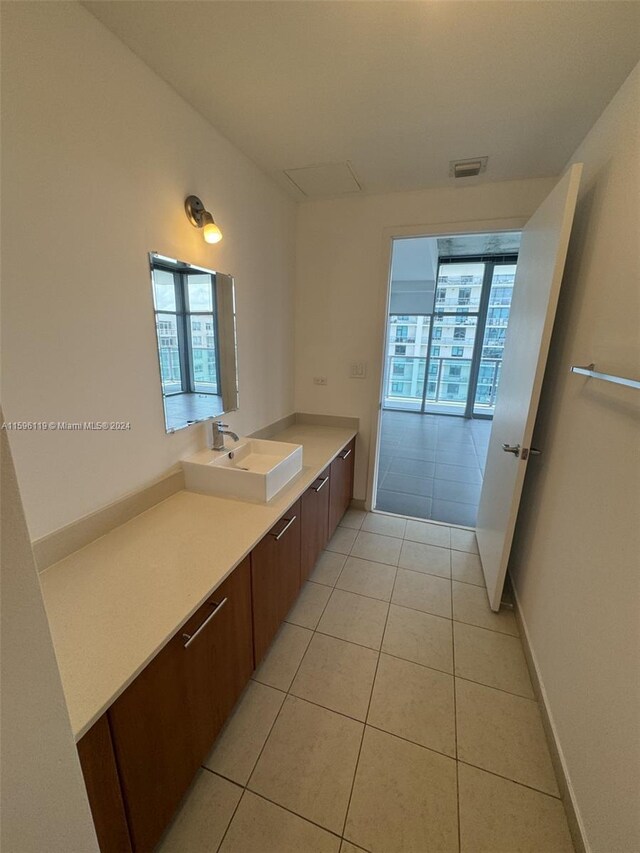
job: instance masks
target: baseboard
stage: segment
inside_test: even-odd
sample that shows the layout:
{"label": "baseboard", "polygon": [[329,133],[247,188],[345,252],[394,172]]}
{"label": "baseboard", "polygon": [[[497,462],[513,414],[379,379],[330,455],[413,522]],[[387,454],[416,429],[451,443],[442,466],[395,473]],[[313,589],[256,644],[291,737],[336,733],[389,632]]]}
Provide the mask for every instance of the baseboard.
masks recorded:
{"label": "baseboard", "polygon": [[278,433],[296,424],[296,413],[291,414],[272,423],[250,434],[249,438],[267,440]]}
{"label": "baseboard", "polygon": [[366,510],[365,503],[365,499],[352,499],[350,503],[350,507],[354,509],[362,510]]}
{"label": "baseboard", "polygon": [[296,412],[294,421],[298,424],[305,424],[350,429],[357,431],[359,430],[359,418],[353,417],[347,417],[332,415],[327,415],[308,413],[302,413]]}
{"label": "baseboard", "polygon": [[559,787],[569,827],[576,853],[590,853],[591,849],[586,839],[586,835],[562,750],[535,654],[530,642],[528,630],[520,605],[515,584],[510,580],[510,585],[513,596],[515,614],[522,641],[523,648],[534,691],[539,704],[544,729],[555,773]]}

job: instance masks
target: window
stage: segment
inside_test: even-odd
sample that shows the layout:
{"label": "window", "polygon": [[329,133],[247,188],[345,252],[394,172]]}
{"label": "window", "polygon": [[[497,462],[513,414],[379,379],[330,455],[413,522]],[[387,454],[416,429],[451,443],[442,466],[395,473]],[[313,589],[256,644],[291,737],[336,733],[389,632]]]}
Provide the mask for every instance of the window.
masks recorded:
{"label": "window", "polygon": [[408,326],[397,326],[396,331],[396,341],[406,341],[408,336]]}
{"label": "window", "polygon": [[460,377],[462,369],[460,365],[450,365],[448,371],[448,375],[451,377]]}
{"label": "window", "polygon": [[454,327],[454,333],[453,337],[457,340],[464,340],[466,337],[466,329],[462,327]]}
{"label": "window", "polygon": [[458,395],[460,387],[458,383],[447,383],[447,397],[454,397]]}
{"label": "window", "polygon": [[442,329],[443,328],[439,327],[433,329],[433,339],[436,340],[441,340],[442,338]]}
{"label": "window", "polygon": [[440,346],[432,346],[431,351],[432,356],[435,357],[439,357],[440,355]]}
{"label": "window", "polygon": [[393,376],[404,376],[405,370],[405,363],[394,363],[393,368]]}
{"label": "window", "polygon": [[496,342],[505,340],[506,332],[506,328],[494,327],[487,327],[485,340],[488,342]]}
{"label": "window", "polygon": [[458,305],[467,305],[470,303],[471,291],[471,287],[460,287],[458,294]]}
{"label": "window", "polygon": [[[219,395],[220,391],[216,353],[215,317],[215,275],[192,270],[153,265],[153,290],[163,395],[167,396],[189,393]],[[203,324],[209,333],[205,338],[202,334]]]}
{"label": "window", "polygon": [[490,296],[490,306],[510,305],[513,291],[513,287],[493,287]]}
{"label": "window", "polygon": [[406,345],[402,345],[396,344],[395,349],[395,354],[398,355],[405,355],[406,353]]}
{"label": "window", "polygon": [[392,382],[392,392],[397,393],[401,393],[403,390],[403,384],[405,383],[399,382]]}
{"label": "window", "polygon": [[455,346],[453,347],[452,348],[451,353],[453,357],[462,357],[464,354],[464,347]]}
{"label": "window", "polygon": [[491,347],[483,346],[482,353],[482,357],[488,359],[502,359],[503,349],[500,347]]}

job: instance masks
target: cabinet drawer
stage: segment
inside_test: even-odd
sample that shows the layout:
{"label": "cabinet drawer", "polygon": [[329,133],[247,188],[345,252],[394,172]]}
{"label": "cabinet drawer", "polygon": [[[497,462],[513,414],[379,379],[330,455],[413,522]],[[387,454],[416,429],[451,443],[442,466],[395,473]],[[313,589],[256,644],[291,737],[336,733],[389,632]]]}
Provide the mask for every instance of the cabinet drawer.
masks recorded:
{"label": "cabinet drawer", "polygon": [[300,588],[301,528],[301,503],[299,499],[252,551],[251,558],[255,663],[259,663],[283,620],[296,598]]}
{"label": "cabinet drawer", "polygon": [[306,490],[301,499],[301,514],[302,518],[301,539],[301,583],[304,584],[328,540],[330,477],[330,466],[323,471],[312,485]]}

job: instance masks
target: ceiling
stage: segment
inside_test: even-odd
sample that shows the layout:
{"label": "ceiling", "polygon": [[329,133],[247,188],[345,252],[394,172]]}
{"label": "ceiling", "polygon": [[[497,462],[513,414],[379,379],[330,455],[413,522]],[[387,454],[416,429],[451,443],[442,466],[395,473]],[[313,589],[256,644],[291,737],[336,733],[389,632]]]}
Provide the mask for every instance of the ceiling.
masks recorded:
{"label": "ceiling", "polygon": [[[403,191],[451,184],[449,160],[489,156],[487,170],[481,177],[457,179],[456,185],[558,174],[640,57],[640,3],[611,0],[438,0],[296,0],[243,0],[95,0],[83,4],[223,134],[298,199],[353,192]],[[317,165],[330,166],[323,181],[314,170],[305,185],[302,171],[294,183],[284,172]],[[348,163],[355,180],[341,184]],[[311,187],[305,196],[298,186]]]}

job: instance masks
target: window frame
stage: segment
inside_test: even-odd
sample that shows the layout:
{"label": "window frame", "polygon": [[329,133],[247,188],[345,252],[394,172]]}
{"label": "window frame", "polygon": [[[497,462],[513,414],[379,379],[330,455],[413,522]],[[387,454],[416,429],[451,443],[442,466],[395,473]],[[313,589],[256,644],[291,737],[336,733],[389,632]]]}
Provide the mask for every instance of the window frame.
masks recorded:
{"label": "window frame", "polygon": [[[180,390],[165,392],[161,373],[161,384],[163,397],[175,397],[180,395],[191,394],[220,397],[222,392],[220,372],[218,319],[215,280],[215,273],[195,267],[181,267],[163,262],[154,257],[151,262],[155,332],[158,339],[158,315],[173,315],[176,319],[177,343],[182,386]],[[196,390],[191,323],[191,317],[201,317],[205,323],[208,317],[212,317],[215,359],[215,376],[216,390],[208,391]],[[209,277],[212,300],[212,307],[210,311],[190,311],[188,289],[189,276],[204,275]],[[154,274],[157,269],[173,276],[175,311],[157,308],[155,298],[155,279]],[[160,348],[157,342],[159,359],[160,361]]]}

